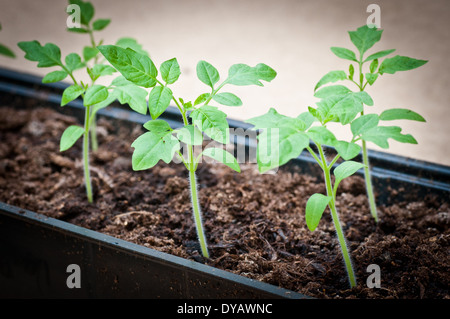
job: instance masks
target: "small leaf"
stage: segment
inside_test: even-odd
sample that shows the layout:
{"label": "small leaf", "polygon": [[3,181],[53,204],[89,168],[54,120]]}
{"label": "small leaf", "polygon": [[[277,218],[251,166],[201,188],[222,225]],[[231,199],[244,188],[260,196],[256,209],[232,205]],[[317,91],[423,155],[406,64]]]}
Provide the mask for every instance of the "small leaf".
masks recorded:
{"label": "small leaf", "polygon": [[182,142],[189,145],[202,145],[203,141],[203,136],[201,131],[196,127],[192,125],[188,125],[180,129],[175,130],[176,135],[177,133],[177,138]]}
{"label": "small leaf", "polygon": [[37,67],[43,67],[62,66],[61,59],[61,53],[59,47],[52,43],[48,43],[43,46],[37,41],[30,41],[28,42],[19,42],[18,45],[25,53],[25,58],[29,60],[38,62]]}
{"label": "small leaf", "polygon": [[203,156],[206,156],[211,158],[226,165],[237,172],[241,172],[240,167],[236,159],[232,154],[225,150],[220,148],[210,147],[205,149],[202,153]]}
{"label": "small leaf", "polygon": [[[118,99],[121,104],[128,104],[131,109],[141,114],[146,115],[148,107],[146,98],[147,96],[147,91],[144,89],[132,83],[127,81],[121,85],[117,84],[113,91],[111,95]],[[113,85],[115,82],[113,80]]]}
{"label": "small leaf", "polygon": [[253,85],[264,86],[260,81],[262,80],[270,82],[274,77],[275,79],[276,73],[273,69],[266,65],[261,63],[255,66],[256,67],[251,67],[245,64],[235,64],[230,67],[228,73],[227,83],[239,86]]}
{"label": "small leaf", "polygon": [[369,85],[373,85],[373,84],[376,80],[378,78],[378,74],[370,73],[366,73],[365,75],[366,79],[369,84]]}
{"label": "small leaf", "polygon": [[155,86],[151,91],[149,95],[149,107],[150,113],[153,119],[157,119],[168,107],[173,96],[173,94],[169,87],[165,87],[159,86]]}
{"label": "small leaf", "polygon": [[86,93],[84,97],[84,105],[86,106],[90,106],[101,102],[105,100],[108,96],[108,91],[106,87],[102,85],[93,85],[86,90]]}
{"label": "small leaf", "polygon": [[[300,130],[302,131],[306,129],[307,125],[300,117],[294,118],[289,117],[281,114],[277,112],[274,108],[270,108],[268,112],[264,115],[252,118],[246,121],[246,122],[254,125],[254,129],[280,128],[284,127],[285,128],[289,127],[295,130]],[[308,117],[308,120],[312,119]]]}
{"label": "small leaf", "polygon": [[214,140],[226,145],[229,141],[229,127],[228,123],[226,119],[227,115],[216,107],[205,105],[207,106],[202,106],[195,110],[190,113],[190,117],[192,118],[194,124],[202,131],[207,135]]}
{"label": "small leaf", "polygon": [[349,69],[349,79],[352,80],[353,80],[354,72],[354,68],[353,64],[350,64]]}
{"label": "small leaf", "polygon": [[196,68],[197,76],[199,79],[201,81],[212,88],[213,89],[215,84],[219,81],[220,77],[219,78],[219,73],[216,68],[209,63],[205,61],[201,60],[203,61],[199,61]]}
{"label": "small leaf", "polygon": [[315,126],[310,128],[307,132],[308,135],[313,141],[322,145],[325,145],[334,146],[337,141],[337,140],[333,133],[325,127],[323,126]]}
{"label": "small leaf", "polygon": [[78,85],[71,85],[64,90],[63,93],[61,101],[61,106],[63,106],[79,97],[80,95],[84,93],[84,89]]}
{"label": "small leaf", "polygon": [[108,26],[111,21],[110,19],[96,19],[98,20],[94,21],[92,26],[94,31],[99,31],[103,30],[106,26]]}
{"label": "small leaf", "polygon": [[304,130],[308,129],[313,123],[316,120],[314,116],[309,112],[304,112],[297,116],[297,119],[300,119],[304,124],[305,122]]}
{"label": "small leaf", "polygon": [[374,114],[366,114],[361,116],[354,120],[351,124],[351,130],[354,136],[357,136],[372,128],[377,126],[379,122],[379,118],[378,115]]}
{"label": "small leaf", "polygon": [[52,83],[61,81],[65,79],[68,75],[66,71],[60,70],[62,71],[54,71],[47,74],[46,74],[42,80],[43,83]]}
{"label": "small leaf", "polygon": [[176,59],[177,58],[174,58],[169,60],[162,63],[160,69],[163,80],[168,84],[172,84],[177,81],[177,80],[181,74],[180,67]]}
{"label": "small leaf", "polygon": [[396,50],[394,49],[389,49],[391,50],[386,50],[375,53],[366,58],[364,62],[367,62],[372,60],[381,58],[388,55]]}
{"label": "small leaf", "polygon": [[391,138],[399,142],[413,144],[417,144],[417,142],[413,136],[409,134],[401,134],[401,128],[396,126],[377,126],[368,130],[362,134],[362,140],[369,141],[385,149],[389,148],[388,139]]}
{"label": "small leaf", "polygon": [[370,28],[366,25],[365,25],[355,30],[357,31],[352,31],[348,32],[350,36],[352,42],[358,49],[362,56],[365,52],[369,49],[377,42],[381,39],[381,37],[383,30],[377,30],[377,28]]}
{"label": "small leaf", "polygon": [[83,49],[83,58],[85,61],[86,62],[90,60],[96,56],[99,52],[99,51],[97,48],[88,46],[85,46]]}
{"label": "small leaf", "polygon": [[81,68],[85,66],[84,65],[81,60],[81,58],[78,54],[74,53],[70,53],[70,54],[66,56],[65,61],[67,67],[71,72],[73,71]]}
{"label": "small leaf", "polygon": [[0,44],[0,55],[2,55],[13,58],[15,57],[15,53],[10,49],[4,45],[2,44]]}
{"label": "small leaf", "polygon": [[337,185],[344,179],[352,175],[365,166],[364,164],[358,162],[352,161],[346,161],[344,162],[334,169],[333,174],[334,174],[336,178],[335,183],[335,188],[337,188]]}
{"label": "small leaf", "polygon": [[146,129],[154,133],[165,133],[172,130],[169,124],[164,120],[150,120],[143,125]]}
{"label": "small leaf", "polygon": [[194,102],[194,106],[195,106],[204,102],[208,100],[208,98],[212,95],[209,93],[204,93],[197,97],[197,98]]}
{"label": "small leaf", "polygon": [[219,93],[214,95],[213,98],[213,100],[223,105],[230,106],[240,106],[243,104],[242,103],[241,99],[232,93],[226,92],[222,92],[224,93]]}
{"label": "small leaf", "polygon": [[345,72],[343,71],[331,71],[322,77],[316,85],[314,89],[314,92],[320,87],[326,84],[336,82],[340,80],[346,80],[347,78],[347,76]]}
{"label": "small leaf", "polygon": [[350,160],[357,156],[360,152],[361,151],[361,147],[357,144],[344,141],[337,141],[334,146],[340,155],[344,160]]}
{"label": "small leaf", "polygon": [[395,120],[412,120],[422,122],[426,122],[426,120],[419,114],[411,110],[405,109],[396,108],[394,109],[390,109],[383,111],[380,115],[380,120],[386,121]]}
{"label": "small leaf", "polygon": [[378,59],[374,59],[371,63],[369,67],[369,69],[371,73],[375,73],[376,70],[378,66]]}
{"label": "small leaf", "polygon": [[419,67],[427,63],[427,60],[420,60],[403,56],[397,56],[390,58],[385,59],[380,66],[379,71],[380,74],[388,73],[389,74],[393,74],[399,71],[405,71],[414,69]]}
{"label": "small leaf", "polygon": [[327,98],[331,96],[340,95],[345,95],[352,92],[352,91],[345,86],[341,85],[331,85],[333,86],[328,86],[321,89],[316,92],[315,92],[314,96],[318,98]]}
{"label": "small leaf", "polygon": [[60,151],[62,152],[67,150],[71,148],[80,137],[84,134],[84,130],[81,126],[72,125],[67,128],[66,129],[63,133],[60,140]]}
{"label": "small leaf", "polygon": [[326,196],[322,194],[314,193],[308,200],[306,205],[305,216],[306,222],[309,230],[314,231],[317,227],[327,206],[333,197],[329,196]]}
{"label": "small leaf", "polygon": [[138,43],[136,39],[128,37],[123,37],[119,39],[118,39],[116,43],[117,46],[124,48],[124,49],[129,48],[138,53],[150,57],[149,53],[145,50],[143,49],[141,44]]}
{"label": "small leaf", "polygon": [[344,59],[356,62],[358,62],[358,61],[354,52],[348,49],[340,47],[331,47],[331,51],[338,57]]}

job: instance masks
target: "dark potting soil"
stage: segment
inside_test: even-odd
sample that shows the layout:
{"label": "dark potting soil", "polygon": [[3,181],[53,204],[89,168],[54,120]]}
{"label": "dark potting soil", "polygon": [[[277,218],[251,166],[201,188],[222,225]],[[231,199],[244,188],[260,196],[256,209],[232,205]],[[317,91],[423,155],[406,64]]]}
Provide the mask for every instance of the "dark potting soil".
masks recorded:
{"label": "dark potting soil", "polygon": [[[124,127],[100,118],[98,124],[99,150],[91,154],[91,173],[95,199],[94,205],[86,201],[81,156],[81,139],[67,152],[59,152],[59,139],[66,126],[77,123],[74,118],[43,108],[36,108],[31,111],[2,107],[0,113],[0,201],[69,222],[154,249],[196,261],[318,298],[449,298],[450,276],[449,270],[450,216],[449,202],[429,196],[378,208],[380,223],[375,223],[369,212],[363,179],[358,176],[349,177],[339,186],[337,204],[358,280],[357,288],[349,289],[340,249],[328,209],[315,232],[308,231],[305,221],[305,205],[309,196],[316,192],[323,193],[325,188],[321,176],[313,177],[281,168],[276,174],[260,174],[255,164],[241,165],[242,173],[237,173],[222,164],[200,164],[197,174],[203,219],[211,257],[206,261],[200,254],[191,209],[188,175],[183,164],[166,164],[161,162],[153,168],[145,171],[133,171],[131,165],[131,142],[143,132],[140,126]],[[366,270],[371,263],[380,266],[381,288],[369,288],[366,281],[372,273]],[[405,189],[396,192],[409,192]]]}

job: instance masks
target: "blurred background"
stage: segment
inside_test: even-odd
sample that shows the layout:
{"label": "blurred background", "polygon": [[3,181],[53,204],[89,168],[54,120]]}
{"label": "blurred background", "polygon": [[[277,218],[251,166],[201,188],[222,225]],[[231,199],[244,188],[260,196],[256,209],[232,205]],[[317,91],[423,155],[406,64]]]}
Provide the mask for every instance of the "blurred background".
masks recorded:
{"label": "blurred background", "polygon": [[[336,57],[330,50],[333,45],[354,49],[347,32],[364,25],[371,13],[366,11],[369,4],[378,4],[381,10],[381,27],[384,31],[380,41],[368,53],[389,49],[397,49],[392,56],[397,54],[430,61],[426,65],[411,71],[383,75],[373,86],[366,89],[375,101],[373,112],[379,113],[386,108],[411,108],[426,118],[426,123],[407,121],[396,123],[404,128],[402,132],[413,134],[419,145],[404,144],[390,140],[390,149],[383,151],[432,162],[450,165],[450,149],[448,145],[450,130],[450,110],[447,104],[450,99],[449,80],[450,32],[450,0],[276,0],[131,0],[125,1],[91,0],[96,10],[94,18],[111,18],[110,26],[96,34],[96,41],[103,39],[105,44],[114,44],[119,37],[134,37],[147,50],[158,67],[164,61],[176,57],[181,67],[182,75],[173,88],[175,95],[192,101],[201,93],[208,92],[208,88],[196,78],[195,68],[198,60],[206,60],[218,68],[222,79],[226,78],[229,66],[236,63],[245,63],[253,66],[261,62],[269,65],[278,72],[276,79],[262,87],[229,87],[229,91],[238,95],[245,104],[240,108],[221,107],[231,118],[243,120],[266,113],[272,106],[282,114],[295,116],[307,110],[308,105],[314,106],[317,100],[313,95],[314,86],[324,74],[332,70],[348,70],[349,63]],[[25,61],[23,52],[15,45],[20,41],[38,40],[42,44],[53,42],[61,48],[63,57],[72,52],[81,54],[83,46],[90,44],[88,35],[66,32],[67,0],[0,0],[0,42],[13,49],[18,58],[12,59],[0,56],[0,66],[42,76],[52,70],[47,68],[38,69],[35,62]],[[348,128],[336,128],[338,137],[346,138]],[[370,143],[370,149],[382,150]]]}

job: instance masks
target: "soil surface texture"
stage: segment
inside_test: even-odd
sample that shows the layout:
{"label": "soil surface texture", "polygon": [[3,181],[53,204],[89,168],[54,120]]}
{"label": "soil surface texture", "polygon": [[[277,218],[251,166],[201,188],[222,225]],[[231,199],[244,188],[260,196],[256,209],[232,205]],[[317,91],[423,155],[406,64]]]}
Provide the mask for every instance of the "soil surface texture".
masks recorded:
{"label": "soil surface texture", "polygon": [[[161,162],[153,168],[145,171],[133,171],[131,165],[132,141],[144,132],[140,125],[121,126],[100,117],[98,121],[99,151],[91,153],[91,172],[95,201],[92,205],[87,202],[84,185],[81,155],[81,138],[69,151],[59,152],[59,138],[66,127],[77,123],[75,118],[44,108],[25,110],[2,107],[0,113],[0,200],[4,202],[164,252],[190,259],[317,298],[421,298],[448,299],[450,295],[450,230],[450,211],[448,201],[429,195],[378,207],[380,220],[377,224],[370,215],[362,176],[353,176],[344,180],[338,188],[337,206],[358,280],[357,287],[350,289],[330,213],[326,211],[317,229],[313,233],[307,228],[305,220],[305,206],[309,195],[325,192],[322,176],[311,176],[283,168],[274,174],[259,174],[256,164],[242,164],[240,174],[221,164],[202,163],[198,167],[197,176],[205,230],[211,257],[206,261],[200,254],[191,208],[188,173],[183,164],[166,164]],[[367,281],[371,273],[366,270],[371,263],[380,266],[381,288],[368,288]]]}

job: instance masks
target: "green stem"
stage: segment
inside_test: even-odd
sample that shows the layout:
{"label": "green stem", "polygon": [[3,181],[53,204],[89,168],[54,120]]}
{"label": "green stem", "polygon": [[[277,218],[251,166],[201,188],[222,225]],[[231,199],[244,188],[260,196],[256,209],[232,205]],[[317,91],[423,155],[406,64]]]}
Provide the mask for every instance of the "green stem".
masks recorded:
{"label": "green stem", "polygon": [[90,130],[91,135],[92,147],[91,145],[92,151],[97,151],[98,149],[98,143],[96,125],[96,116],[94,115],[92,119]]}
{"label": "green stem", "polygon": [[91,203],[93,202],[92,188],[91,183],[89,167],[89,138],[90,116],[90,107],[86,107],[85,112],[85,131],[83,137],[83,153],[84,171],[84,175],[86,191],[88,202]]}
{"label": "green stem", "polygon": [[327,195],[332,198],[328,206],[329,206],[331,212],[333,223],[335,227],[337,235],[345,265],[348,276],[350,287],[353,288],[356,284],[356,279],[352,264],[351,258],[347,247],[346,240],[344,235],[336,208],[335,204],[336,194],[333,190],[331,179],[331,175],[329,166],[327,164],[325,156],[321,145],[318,145],[319,150],[322,161],[322,165],[324,168],[324,175],[326,187]]}
{"label": "green stem", "polygon": [[377,207],[376,205],[375,198],[372,185],[371,176],[369,166],[369,161],[366,143],[363,139],[362,142],[362,146],[363,164],[365,165],[364,169],[366,188],[367,195],[368,197],[371,214],[375,220],[377,223],[378,221]]}

